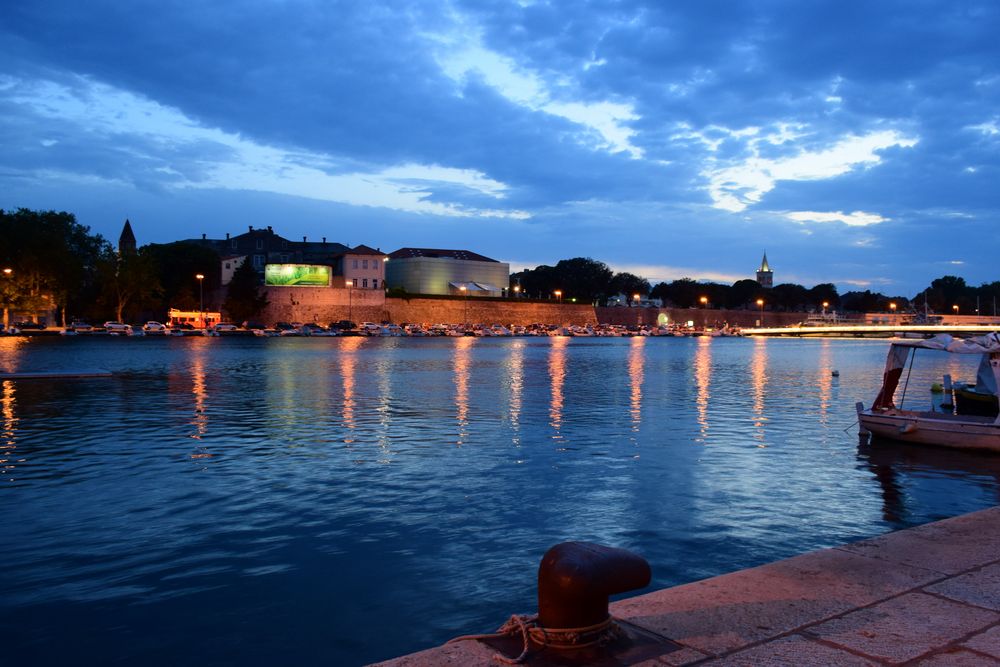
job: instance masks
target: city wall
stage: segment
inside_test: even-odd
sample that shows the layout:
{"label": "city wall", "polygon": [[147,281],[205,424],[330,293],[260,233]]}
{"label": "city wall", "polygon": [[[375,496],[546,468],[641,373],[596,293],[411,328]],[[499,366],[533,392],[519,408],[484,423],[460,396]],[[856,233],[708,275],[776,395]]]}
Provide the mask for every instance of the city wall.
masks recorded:
{"label": "city wall", "polygon": [[[761,317],[760,310],[731,310],[636,307],[595,307],[588,305],[568,303],[486,299],[471,297],[465,299],[422,297],[402,298],[385,296],[382,290],[303,287],[270,287],[263,290],[270,303],[259,319],[268,324],[279,322],[317,322],[325,324],[342,320],[405,323],[445,323],[522,324],[543,323],[564,326],[603,323],[627,325],[657,325],[664,315],[667,322],[685,324],[691,321],[696,328],[725,326],[756,327]],[[783,326],[803,321],[807,315],[801,313],[774,313],[764,310],[762,326]]]}

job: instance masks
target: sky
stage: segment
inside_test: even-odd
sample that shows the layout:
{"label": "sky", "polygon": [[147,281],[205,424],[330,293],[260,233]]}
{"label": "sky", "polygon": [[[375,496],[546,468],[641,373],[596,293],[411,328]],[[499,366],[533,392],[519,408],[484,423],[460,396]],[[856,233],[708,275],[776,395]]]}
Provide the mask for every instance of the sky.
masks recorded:
{"label": "sky", "polygon": [[156,0],[5,2],[0,23],[0,207],[70,211],[94,231],[115,242],[127,217],[141,244],[241,232],[270,225],[283,237],[368,245],[390,251],[406,246],[468,249],[525,269],[571,257],[590,257],[657,282],[685,277],[729,283],[754,276],[765,250],[777,283],[835,283],[841,292],[862,289],[910,297],[942,275],[958,275],[975,285],[1000,279],[1000,230],[1000,4],[992,0],[782,0],[562,1],[440,0],[426,3],[343,0]]}

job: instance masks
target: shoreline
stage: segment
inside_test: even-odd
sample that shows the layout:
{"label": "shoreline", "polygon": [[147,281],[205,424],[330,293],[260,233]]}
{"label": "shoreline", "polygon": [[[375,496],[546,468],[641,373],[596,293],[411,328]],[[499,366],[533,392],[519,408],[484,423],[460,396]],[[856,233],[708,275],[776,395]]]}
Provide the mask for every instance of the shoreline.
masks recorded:
{"label": "shoreline", "polygon": [[[999,506],[899,531],[613,602],[610,606],[612,616],[665,640],[662,653],[639,663],[645,665],[842,664],[894,664],[920,660],[919,664],[991,664],[1000,659],[1000,510]],[[466,641],[437,647],[374,664],[384,667],[419,667],[425,665],[496,665],[494,649],[479,641]]]}

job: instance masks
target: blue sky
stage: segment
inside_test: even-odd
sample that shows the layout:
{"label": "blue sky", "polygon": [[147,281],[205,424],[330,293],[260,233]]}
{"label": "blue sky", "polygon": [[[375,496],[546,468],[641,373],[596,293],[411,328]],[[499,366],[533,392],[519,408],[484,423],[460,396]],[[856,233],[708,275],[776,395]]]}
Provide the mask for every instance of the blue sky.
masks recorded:
{"label": "blue sky", "polygon": [[466,248],[511,263],[513,270],[587,255],[656,281],[682,277],[729,282],[752,276],[765,248],[777,282],[836,283],[841,291],[867,288],[908,297],[945,273],[963,276],[972,284],[1000,279],[997,257],[1000,203],[1000,3],[953,0],[584,2],[245,0],[239,2],[35,0],[5,5],[0,31],[0,207],[69,210],[94,231],[116,240],[125,217],[131,220],[140,244],[200,236],[218,237],[269,224],[287,239],[320,238],[393,250],[403,246]]}

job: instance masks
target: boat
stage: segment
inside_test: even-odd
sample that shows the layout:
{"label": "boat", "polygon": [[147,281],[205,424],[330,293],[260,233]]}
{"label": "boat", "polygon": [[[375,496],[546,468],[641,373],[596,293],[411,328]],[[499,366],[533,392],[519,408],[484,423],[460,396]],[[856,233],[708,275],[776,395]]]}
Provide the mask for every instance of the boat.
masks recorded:
{"label": "boat", "polygon": [[983,373],[978,376],[977,385],[991,386],[995,397],[1000,377],[1000,334],[992,333],[984,336],[962,339],[943,334],[924,340],[900,339],[890,345],[884,372],[882,386],[871,407],[866,410],[861,402],[856,404],[860,437],[875,436],[915,444],[967,449],[987,450],[1000,452],[1000,417],[977,414],[964,414],[950,410],[912,410],[901,408],[910,374],[906,378],[899,408],[894,402],[894,397],[907,364],[912,368],[913,358],[918,350],[930,350],[953,354],[981,355],[980,367],[982,373],[990,372],[990,381],[985,381]]}

